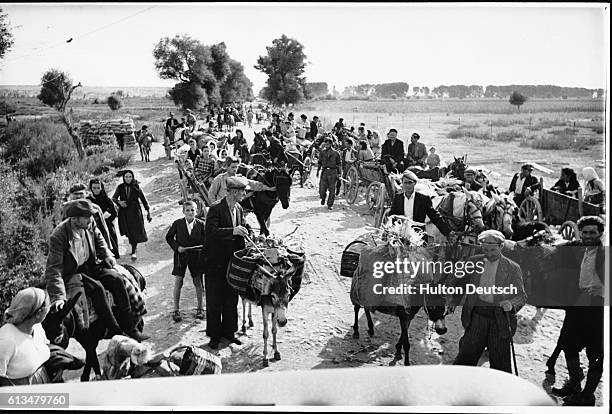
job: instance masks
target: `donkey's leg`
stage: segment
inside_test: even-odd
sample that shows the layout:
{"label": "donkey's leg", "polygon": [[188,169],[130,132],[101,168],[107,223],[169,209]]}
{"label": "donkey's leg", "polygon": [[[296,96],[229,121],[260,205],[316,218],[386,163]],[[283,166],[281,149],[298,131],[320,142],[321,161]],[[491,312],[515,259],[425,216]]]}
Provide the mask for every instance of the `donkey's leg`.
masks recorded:
{"label": "donkey's leg", "polygon": [[273,340],[274,360],[278,361],[282,358],[278,350],[277,345],[277,333],[278,329],[277,318],[275,311],[272,315],[272,330]]}
{"label": "donkey's leg", "polygon": [[370,311],[368,309],[364,308],[365,313],[367,321],[368,327],[368,335],[371,337],[375,336],[374,335],[374,326],[371,315]]}
{"label": "donkey's leg", "polygon": [[409,327],[412,319],[411,315],[404,313],[400,318],[400,323],[402,327],[403,338],[404,360],[404,365],[406,366],[410,365],[409,358],[410,344],[408,332]]}
{"label": "donkey's leg", "polygon": [[254,325],[252,317],[252,306],[249,302],[248,307],[248,320],[249,322],[248,327],[252,328]]}
{"label": "donkey's leg", "polygon": [[354,304],[354,313],[353,338],[358,339],[359,337],[358,318],[359,311],[360,309],[360,305],[356,304]]}
{"label": "donkey's leg", "polygon": [[267,344],[269,335],[268,328],[268,321],[267,316],[268,316],[266,311],[265,306],[262,306],[263,322],[263,337],[264,341],[263,352],[263,365],[264,367],[268,367],[269,363],[267,357],[268,354],[267,349]]}
{"label": "donkey's leg", "polygon": [[243,334],[246,334],[246,326],[245,319],[246,307],[246,303],[244,298],[241,298],[242,306],[242,323],[241,330]]}
{"label": "donkey's leg", "polygon": [[397,360],[401,359],[402,355],[402,350],[405,336],[407,339],[407,328],[405,322],[404,324],[405,318],[405,313],[402,307],[402,311],[395,310],[396,315],[398,318],[400,325],[400,329],[401,331],[399,339],[396,345],[395,344],[396,351],[394,359]]}

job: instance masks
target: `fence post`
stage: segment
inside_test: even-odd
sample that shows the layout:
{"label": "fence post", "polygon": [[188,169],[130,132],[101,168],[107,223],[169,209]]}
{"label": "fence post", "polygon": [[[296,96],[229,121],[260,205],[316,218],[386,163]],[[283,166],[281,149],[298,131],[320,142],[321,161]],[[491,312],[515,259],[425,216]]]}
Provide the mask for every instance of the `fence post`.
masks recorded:
{"label": "fence post", "polygon": [[431,117],[429,117],[428,126],[429,129],[431,129]]}
{"label": "fence post", "polygon": [[493,131],[492,120],[490,120],[490,138],[493,139]]}
{"label": "fence post", "polygon": [[458,120],[459,124],[459,128],[461,128],[461,120],[460,116]]}
{"label": "fence post", "polygon": [[576,132],[576,123],[574,120],[573,125],[573,133],[575,136]]}

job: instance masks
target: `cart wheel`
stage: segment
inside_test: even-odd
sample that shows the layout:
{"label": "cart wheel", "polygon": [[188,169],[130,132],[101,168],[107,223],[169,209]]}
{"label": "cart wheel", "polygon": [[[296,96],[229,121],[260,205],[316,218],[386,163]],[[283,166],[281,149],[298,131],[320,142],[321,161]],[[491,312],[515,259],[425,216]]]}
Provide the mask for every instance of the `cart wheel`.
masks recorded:
{"label": "cart wheel", "polygon": [[538,200],[532,196],[528,196],[520,205],[518,214],[520,222],[542,222],[543,218],[541,206]]}
{"label": "cart wheel", "polygon": [[559,233],[565,240],[571,241],[580,240],[580,233],[578,227],[576,223],[572,221],[567,221],[562,224],[560,228]]}
{"label": "cart wheel", "polygon": [[388,212],[385,208],[386,191],[385,186],[380,185],[379,188],[379,194],[377,198],[377,203],[375,209],[374,222],[374,226],[379,229],[382,224],[386,212],[388,216]]}
{"label": "cart wheel", "polygon": [[359,175],[358,170],[353,165],[347,172],[346,178],[348,181],[348,183],[345,183],[346,187],[346,199],[349,204],[354,204],[358,194],[359,186]]}
{"label": "cart wheel", "polygon": [[377,202],[377,198],[379,193],[379,187],[381,183],[376,181],[374,181],[369,184],[366,190],[365,196],[366,200],[366,203],[369,210],[373,210],[376,206]]}

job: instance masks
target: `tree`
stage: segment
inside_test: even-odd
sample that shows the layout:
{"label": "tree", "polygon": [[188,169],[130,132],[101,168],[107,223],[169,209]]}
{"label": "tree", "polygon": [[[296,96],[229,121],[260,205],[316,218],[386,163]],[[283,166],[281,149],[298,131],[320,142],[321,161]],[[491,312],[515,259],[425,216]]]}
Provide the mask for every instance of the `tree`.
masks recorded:
{"label": "tree", "polygon": [[115,111],[121,108],[122,106],[122,101],[120,97],[114,94],[111,94],[107,99],[107,103],[111,110]]}
{"label": "tree", "polygon": [[513,91],[509,99],[510,104],[517,106],[517,109],[520,113],[520,106],[524,104],[527,100],[527,97],[516,91]]}
{"label": "tree", "polygon": [[275,104],[281,104],[298,103],[303,100],[305,94],[306,84],[306,80],[302,77],[306,64],[306,56],[303,51],[303,45],[296,40],[289,38],[284,33],[281,37],[272,41],[272,46],[266,47],[267,55],[258,57],[256,69],[268,75],[266,86],[263,91],[264,97]]}
{"label": "tree", "polygon": [[228,101],[224,99],[245,99],[252,95],[251,83],[244,73],[242,65],[238,62],[231,59],[227,53],[225,43],[208,46],[186,35],[177,35],[171,39],[167,37],[161,39],[154,48],[155,67],[161,79],[173,79],[179,82],[169,91],[169,95],[176,104],[181,106],[185,109],[198,109],[210,103],[221,104]]}
{"label": "tree", "polygon": [[12,34],[10,31],[10,26],[7,19],[8,15],[3,13],[1,6],[0,8],[0,59],[4,58],[5,54],[10,50],[14,43],[14,39]]}
{"label": "tree", "polygon": [[38,99],[46,105],[53,107],[60,112],[61,119],[67,129],[69,134],[73,140],[79,156],[82,160],[85,156],[82,140],[73,127],[70,117],[66,110],[66,107],[74,90],[81,86],[81,84],[74,85],[68,74],[56,69],[51,69],[43,74],[41,81],[41,90]]}

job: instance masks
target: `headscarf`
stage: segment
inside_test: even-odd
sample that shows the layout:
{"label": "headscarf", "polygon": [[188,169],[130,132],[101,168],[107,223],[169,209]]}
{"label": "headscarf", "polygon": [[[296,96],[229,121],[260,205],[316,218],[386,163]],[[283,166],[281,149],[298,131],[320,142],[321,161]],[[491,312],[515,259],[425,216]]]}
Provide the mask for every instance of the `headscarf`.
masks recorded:
{"label": "headscarf", "polygon": [[25,320],[33,317],[35,312],[45,303],[46,297],[46,291],[39,288],[29,287],[18,292],[12,300],[9,308],[5,311],[4,316],[5,323],[10,323],[14,325],[20,324]]}
{"label": "headscarf", "polygon": [[[130,185],[135,187],[138,186],[139,182],[136,180],[134,172],[131,170],[124,170],[122,174],[122,179],[124,184],[126,185]],[[127,184],[125,181],[125,175],[129,173],[131,173],[133,178],[130,184]]]}
{"label": "headscarf", "polygon": [[582,171],[583,175],[585,178],[585,182],[587,183],[592,180],[595,179],[599,179],[598,175],[594,169],[595,168],[589,167],[584,167]]}

